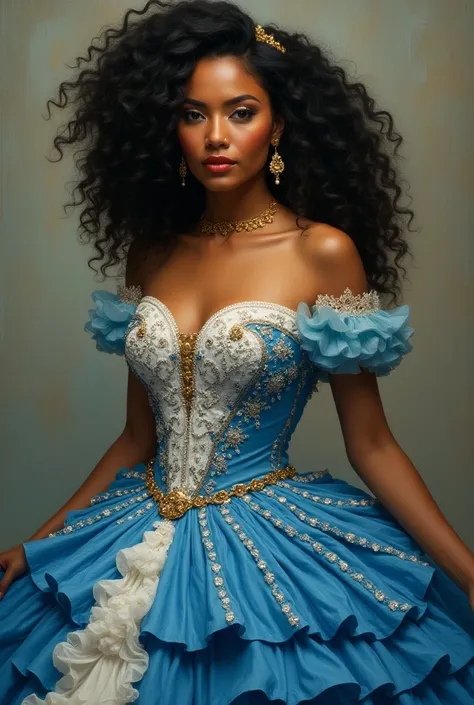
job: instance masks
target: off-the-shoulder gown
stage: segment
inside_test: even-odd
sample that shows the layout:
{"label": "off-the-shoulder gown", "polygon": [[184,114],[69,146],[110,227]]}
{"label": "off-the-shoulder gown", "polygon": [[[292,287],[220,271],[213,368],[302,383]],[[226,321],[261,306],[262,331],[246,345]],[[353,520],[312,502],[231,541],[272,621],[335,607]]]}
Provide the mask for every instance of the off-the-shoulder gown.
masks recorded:
{"label": "off-the-shoulder gown", "polygon": [[358,374],[364,368],[380,376],[389,374],[412,348],[408,305],[385,310],[375,290],[357,296],[347,288],[341,296],[320,295],[312,307],[301,301],[296,310],[266,301],[241,301],[216,311],[197,334],[181,334],[167,305],[137,288],[120,286],[117,293],[95,290],[86,328],[101,351],[123,355],[128,366],[145,385],[156,422],[157,446],[154,458],[133,467],[122,467],[107,490],[93,497],[89,507],[68,513],[64,527],[42,540],[24,543],[29,571],[12,584],[0,604],[0,705],[123,705],[137,701],[141,705],[309,705],[472,705],[474,701],[474,618],[466,594],[434,563],[376,498],[319,467],[316,449],[313,466],[295,469],[289,462],[288,443],[312,393],[334,373]]}

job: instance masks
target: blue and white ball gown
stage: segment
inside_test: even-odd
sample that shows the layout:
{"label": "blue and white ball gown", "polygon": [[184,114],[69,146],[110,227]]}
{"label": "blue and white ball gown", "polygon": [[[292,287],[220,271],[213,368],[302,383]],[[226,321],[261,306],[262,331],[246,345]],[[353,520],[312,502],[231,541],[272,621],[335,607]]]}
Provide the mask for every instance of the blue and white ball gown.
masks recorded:
{"label": "blue and white ball gown", "polygon": [[[389,512],[371,495],[321,469],[302,468],[292,477],[287,450],[291,436],[318,382],[328,381],[328,373],[358,373],[362,368],[387,376],[412,348],[407,305],[384,311],[375,290],[356,296],[348,289],[339,297],[321,295],[310,309],[303,301],[296,310],[263,301],[241,301],[217,311],[196,335],[182,335],[165,303],[134,288],[121,286],[116,294],[97,290],[86,327],[100,350],[121,355],[146,388],[156,421],[158,443],[154,460],[121,470],[107,490],[92,498],[89,508],[69,512],[64,527],[45,539],[24,543],[29,572],[14,582],[0,604],[0,702],[4,705],[126,705],[261,705],[270,702],[280,705],[472,705],[474,701],[474,618],[466,595],[426,555]],[[270,474],[268,483],[254,482]]]}

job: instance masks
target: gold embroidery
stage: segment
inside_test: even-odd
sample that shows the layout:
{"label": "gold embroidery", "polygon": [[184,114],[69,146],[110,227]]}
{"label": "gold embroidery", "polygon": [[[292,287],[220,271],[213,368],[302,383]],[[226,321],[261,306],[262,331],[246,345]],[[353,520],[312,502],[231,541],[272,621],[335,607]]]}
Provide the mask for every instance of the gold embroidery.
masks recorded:
{"label": "gold embroidery", "polygon": [[[278,305],[264,302],[242,302],[231,305],[208,320],[199,332],[194,349],[194,355],[190,355],[190,339],[182,336],[170,311],[157,299],[144,295],[137,312],[145,317],[147,334],[142,338],[137,337],[138,321],[126,338],[126,358],[131,368],[147,387],[155,419],[158,442],[156,453],[155,473],[160,472],[164,491],[180,488],[189,497],[213,493],[221,484],[213,488],[209,482],[222,476],[239,452],[244,452],[246,440],[259,426],[264,413],[290,393],[289,384],[297,382],[301,358],[294,311]],[[190,364],[185,382],[180,358],[193,359],[192,374]],[[285,369],[286,385],[281,388],[280,366]],[[286,457],[282,463],[270,463],[269,470],[286,466]],[[234,342],[229,335],[234,328],[233,337],[241,330],[243,337]],[[275,344],[285,363],[281,365],[279,355],[271,354]],[[221,485],[229,487],[236,479]]]}
{"label": "gold embroidery", "polygon": [[241,339],[243,336],[243,329],[241,325],[237,324],[236,324],[231,327],[229,334],[230,339],[235,341]]}
{"label": "gold embroidery", "polygon": [[329,306],[338,312],[343,313],[347,313],[353,315],[360,315],[374,312],[380,309],[380,301],[378,293],[374,290],[360,294],[354,295],[348,286],[341,295],[337,297],[332,295],[322,294],[318,295],[315,302],[314,307],[319,308],[325,306]]}
{"label": "gold embroidery", "polygon": [[193,369],[194,357],[198,333],[180,333],[179,338],[180,354],[182,370],[183,389],[183,393],[188,419],[190,415],[194,391],[194,380]]}
{"label": "gold embroidery", "polygon": [[142,338],[145,336],[146,332],[146,322],[144,318],[141,314],[135,314],[135,319],[139,321],[139,325],[137,329],[137,337]]}
{"label": "gold embroidery", "polygon": [[292,465],[273,471],[258,479],[253,479],[247,484],[242,483],[234,485],[230,490],[223,489],[210,496],[198,495],[191,498],[184,492],[177,488],[166,494],[156,484],[153,473],[154,457],[147,463],[146,480],[147,492],[157,503],[161,517],[169,519],[177,519],[181,517],[191,508],[202,508],[211,504],[222,504],[233,497],[241,497],[249,492],[262,491],[268,484],[274,484],[279,480],[292,477],[296,474],[296,470]]}

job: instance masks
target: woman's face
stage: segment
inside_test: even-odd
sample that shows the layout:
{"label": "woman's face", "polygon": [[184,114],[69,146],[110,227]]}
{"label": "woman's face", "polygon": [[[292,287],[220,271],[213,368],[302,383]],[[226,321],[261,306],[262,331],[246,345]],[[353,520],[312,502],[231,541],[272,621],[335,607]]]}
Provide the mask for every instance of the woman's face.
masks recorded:
{"label": "woman's face", "polygon": [[[273,124],[269,99],[265,91],[245,68],[242,59],[230,57],[206,58],[200,60],[186,86],[186,101],[183,105],[177,128],[178,136],[187,166],[194,175],[208,190],[215,191],[231,190],[263,171],[272,137],[281,135],[282,124]],[[202,163],[210,156],[225,156],[235,163],[224,171],[212,170]]]}

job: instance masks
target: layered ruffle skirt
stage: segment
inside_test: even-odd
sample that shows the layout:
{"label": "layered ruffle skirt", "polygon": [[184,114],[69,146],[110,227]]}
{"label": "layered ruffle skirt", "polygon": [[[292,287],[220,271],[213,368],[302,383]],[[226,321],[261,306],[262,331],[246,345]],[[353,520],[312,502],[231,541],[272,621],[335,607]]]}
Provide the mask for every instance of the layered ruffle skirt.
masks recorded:
{"label": "layered ruffle skirt", "polygon": [[49,538],[24,544],[30,571],[14,582],[0,604],[0,702],[4,705],[123,705],[134,702],[144,705],[260,705],[268,703],[292,705],[472,705],[474,701],[474,617],[466,595],[427,556],[384,507],[364,491],[327,473],[300,476],[223,504],[189,512],[175,522],[163,521],[145,490],[145,466],[140,464],[130,470],[122,469],[107,491],[95,497],[89,508],[69,513],[64,528]]}

